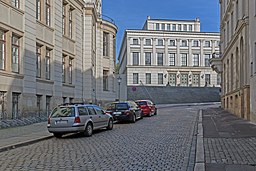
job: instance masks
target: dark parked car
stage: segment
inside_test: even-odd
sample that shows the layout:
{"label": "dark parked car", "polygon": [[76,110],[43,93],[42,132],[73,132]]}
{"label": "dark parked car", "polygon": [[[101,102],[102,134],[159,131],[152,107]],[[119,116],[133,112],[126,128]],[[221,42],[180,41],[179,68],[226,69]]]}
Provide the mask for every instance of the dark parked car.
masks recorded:
{"label": "dark parked car", "polygon": [[149,116],[156,115],[157,113],[157,109],[155,105],[152,101],[148,100],[139,100],[135,101],[141,109],[143,113],[143,116]]}
{"label": "dark parked car", "polygon": [[49,132],[54,134],[55,137],[62,137],[63,134],[70,133],[77,133],[81,132],[82,133],[86,136],[91,136],[94,130],[105,128],[109,129],[110,131],[113,127],[113,117],[110,115],[105,113],[105,111],[98,106],[89,104],[67,104],[63,105],[60,105],[55,108],[50,115],[48,119],[48,123],[47,127]]}
{"label": "dark parked car", "polygon": [[114,120],[121,121],[129,121],[135,123],[137,119],[142,118],[142,112],[140,108],[138,106],[134,101],[124,101],[122,102],[114,102],[107,105],[106,109],[106,113],[111,114],[114,118]]}

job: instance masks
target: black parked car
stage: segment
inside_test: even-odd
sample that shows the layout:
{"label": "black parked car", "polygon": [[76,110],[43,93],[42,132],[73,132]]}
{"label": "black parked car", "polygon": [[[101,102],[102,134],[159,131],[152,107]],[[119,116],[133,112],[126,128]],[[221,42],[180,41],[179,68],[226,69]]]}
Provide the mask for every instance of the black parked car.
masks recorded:
{"label": "black parked car", "polygon": [[121,121],[129,121],[133,123],[135,123],[137,119],[142,118],[143,116],[142,112],[138,105],[133,101],[125,101],[121,102],[113,102],[107,105],[106,109],[106,113],[110,114],[113,116],[114,120]]}

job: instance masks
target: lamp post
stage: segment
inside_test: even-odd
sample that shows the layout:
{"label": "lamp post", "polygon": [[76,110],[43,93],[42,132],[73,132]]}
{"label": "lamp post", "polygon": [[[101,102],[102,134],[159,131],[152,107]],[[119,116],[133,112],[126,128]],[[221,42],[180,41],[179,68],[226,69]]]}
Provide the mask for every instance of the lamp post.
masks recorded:
{"label": "lamp post", "polygon": [[121,94],[120,90],[120,86],[122,78],[121,78],[119,75],[117,79],[118,81],[119,90],[118,97],[119,102],[120,100],[120,92]]}

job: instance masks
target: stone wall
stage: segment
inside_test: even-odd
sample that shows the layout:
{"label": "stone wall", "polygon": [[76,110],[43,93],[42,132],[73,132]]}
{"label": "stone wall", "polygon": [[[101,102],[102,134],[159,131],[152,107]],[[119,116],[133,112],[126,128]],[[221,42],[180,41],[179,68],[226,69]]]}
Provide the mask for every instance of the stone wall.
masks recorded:
{"label": "stone wall", "polygon": [[218,87],[174,87],[168,86],[164,87],[152,86],[128,86],[127,89],[127,99],[130,100],[147,99],[151,99],[154,103],[159,104],[166,104],[185,103],[193,103],[214,102],[220,102],[220,88]]}

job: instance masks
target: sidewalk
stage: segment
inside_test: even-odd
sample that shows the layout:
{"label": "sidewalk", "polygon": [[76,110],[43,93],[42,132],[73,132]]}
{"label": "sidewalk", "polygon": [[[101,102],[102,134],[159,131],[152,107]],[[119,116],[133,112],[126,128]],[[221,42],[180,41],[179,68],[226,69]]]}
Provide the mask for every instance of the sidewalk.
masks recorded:
{"label": "sidewalk", "polygon": [[225,111],[220,108],[211,108],[202,111],[203,135],[204,156],[205,170],[208,171],[256,171],[256,125],[237,117],[236,116]]}
{"label": "sidewalk", "polygon": [[42,123],[31,124],[31,125],[15,127],[11,128],[4,129],[0,129],[0,152],[4,151],[18,147],[30,144],[36,142],[46,139],[51,138],[53,135],[48,132],[47,127],[47,122],[40,122]]}

